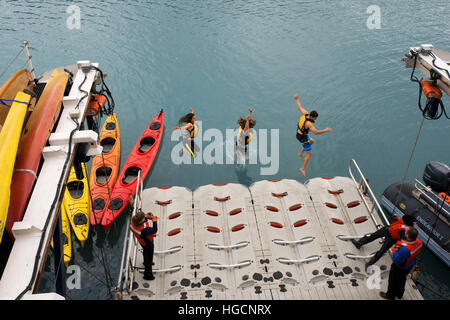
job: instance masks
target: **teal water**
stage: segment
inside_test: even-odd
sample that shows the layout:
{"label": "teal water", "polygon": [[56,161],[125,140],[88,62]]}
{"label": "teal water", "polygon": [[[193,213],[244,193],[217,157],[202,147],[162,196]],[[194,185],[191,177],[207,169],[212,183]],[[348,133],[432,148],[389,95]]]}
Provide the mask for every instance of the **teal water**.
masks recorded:
{"label": "teal water", "polygon": [[[23,40],[29,40],[33,62],[38,74],[54,67],[72,64],[79,60],[100,62],[100,68],[108,74],[107,83],[114,96],[122,139],[122,164],[146,126],[162,107],[166,113],[166,130],[157,161],[145,183],[145,187],[185,186],[193,190],[202,185],[213,183],[243,183],[247,185],[262,179],[296,179],[302,182],[307,181],[300,174],[299,144],[295,137],[295,128],[299,115],[293,96],[297,92],[302,103],[308,110],[317,109],[320,115],[316,125],[319,130],[330,126],[334,131],[314,138],[313,155],[307,169],[307,177],[328,176],[348,176],[349,159],[356,159],[378,197],[388,185],[403,178],[421,118],[417,105],[417,86],[409,80],[410,72],[400,60],[411,46],[429,43],[440,49],[449,50],[450,30],[450,1],[291,1],[111,1],[3,1],[0,27],[2,55],[1,71],[16,54]],[[217,128],[225,133],[225,128],[235,128],[237,118],[245,115],[249,106],[253,107],[258,129],[279,129],[279,171],[272,176],[261,175],[261,164],[249,165],[243,173],[231,165],[175,165],[171,159],[171,152],[176,143],[171,141],[172,130],[180,116],[188,111],[188,105],[193,107],[204,129]],[[73,263],[82,267],[81,289],[68,290],[68,299],[109,299],[99,247],[104,247],[113,281],[117,281],[125,225],[121,216],[109,234],[92,232],[84,249],[74,240]],[[410,182],[421,177],[426,163],[433,159],[450,163],[449,120],[425,121],[407,177]],[[450,299],[450,272],[429,252],[424,255],[420,281],[427,286],[421,290],[426,299]],[[367,27],[367,8],[374,3],[381,9],[381,28],[372,30]],[[65,11],[73,3],[80,8],[81,28],[70,30],[65,23],[70,15]],[[49,259],[41,286],[41,292],[52,291],[54,283],[52,259]],[[5,81],[14,70],[23,66],[26,60],[21,56],[0,81]]]}

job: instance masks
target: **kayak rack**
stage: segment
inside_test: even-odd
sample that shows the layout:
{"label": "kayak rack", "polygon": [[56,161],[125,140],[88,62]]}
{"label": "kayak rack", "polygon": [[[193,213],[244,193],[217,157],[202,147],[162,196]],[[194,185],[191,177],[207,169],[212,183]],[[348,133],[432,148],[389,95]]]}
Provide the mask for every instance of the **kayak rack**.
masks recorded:
{"label": "kayak rack", "polygon": [[[88,155],[94,155],[102,152],[102,148],[97,143],[98,134],[91,130],[78,130],[76,122],[83,124],[90,99],[90,91],[98,75],[97,69],[99,64],[88,61],[78,61],[76,65],[66,66],[74,72],[73,82],[69,95],[64,97],[62,101],[63,106],[56,129],[50,136],[48,140],[49,145],[44,148],[42,154],[44,160],[22,221],[15,223],[12,228],[15,240],[0,282],[0,300],[13,300],[65,299],[58,293],[48,293],[38,294],[37,292],[48,254],[50,243],[59,219],[62,196],[64,189],[75,155],[76,146],[80,143],[87,143],[89,147]],[[38,78],[40,83],[46,82],[52,70]],[[69,151],[69,141],[73,142]],[[28,62],[32,69],[30,58]]]}

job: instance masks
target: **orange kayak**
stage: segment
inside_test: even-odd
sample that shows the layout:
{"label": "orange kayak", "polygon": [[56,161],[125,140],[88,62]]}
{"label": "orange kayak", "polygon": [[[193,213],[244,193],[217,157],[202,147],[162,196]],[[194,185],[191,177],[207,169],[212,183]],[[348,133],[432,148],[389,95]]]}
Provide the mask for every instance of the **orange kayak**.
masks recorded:
{"label": "orange kayak", "polygon": [[106,119],[99,136],[99,144],[103,146],[103,153],[94,157],[91,168],[90,183],[89,182],[92,198],[90,216],[91,225],[95,227],[101,223],[105,209],[105,205],[109,202],[109,198],[118,175],[120,160],[120,133],[117,119],[115,114],[113,113]]}
{"label": "orange kayak", "polygon": [[[9,78],[3,85],[0,89],[0,99],[13,100],[18,92],[20,92],[26,89],[32,92],[34,88],[34,84],[32,81],[32,77],[28,69],[22,69]],[[10,108],[0,104],[0,129],[4,123],[7,117]],[[11,102],[7,102],[7,104],[11,105]]]}
{"label": "orange kayak", "polygon": [[12,239],[14,239],[11,230],[14,223],[22,220],[36,177],[43,149],[56,122],[59,116],[62,100],[68,80],[68,74],[56,68],[50,77],[23,130],[16,159],[11,186],[11,194],[10,205],[6,225],[6,229]]}

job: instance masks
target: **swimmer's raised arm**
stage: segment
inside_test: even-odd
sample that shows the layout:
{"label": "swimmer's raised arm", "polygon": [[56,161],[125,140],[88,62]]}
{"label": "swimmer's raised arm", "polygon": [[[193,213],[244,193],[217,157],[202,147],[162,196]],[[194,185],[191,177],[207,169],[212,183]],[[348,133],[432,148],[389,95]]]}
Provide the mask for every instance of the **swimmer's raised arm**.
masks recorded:
{"label": "swimmer's raised arm", "polygon": [[304,109],[301,105],[300,101],[299,100],[299,96],[300,95],[296,94],[295,93],[294,98],[296,101],[298,109],[303,115],[308,114],[308,111]]}

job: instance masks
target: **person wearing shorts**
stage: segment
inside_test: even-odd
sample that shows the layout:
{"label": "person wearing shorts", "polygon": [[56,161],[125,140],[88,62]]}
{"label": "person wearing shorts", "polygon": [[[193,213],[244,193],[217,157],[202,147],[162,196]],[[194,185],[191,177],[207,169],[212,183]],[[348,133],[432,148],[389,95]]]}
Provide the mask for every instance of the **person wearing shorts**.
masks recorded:
{"label": "person wearing shorts", "polygon": [[314,140],[308,136],[310,131],[317,135],[322,134],[326,132],[331,132],[331,128],[327,128],[322,130],[318,130],[313,126],[318,117],[318,112],[314,110],[309,113],[309,112],[302,107],[300,103],[298,94],[294,94],[294,98],[296,101],[298,109],[302,114],[297,125],[297,131],[296,136],[298,140],[302,145],[302,149],[299,154],[300,157],[304,159],[302,167],[298,170],[306,177],[305,169],[311,157],[312,153],[312,144],[314,144]]}

